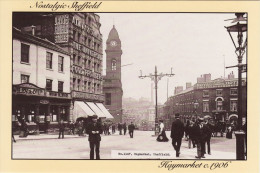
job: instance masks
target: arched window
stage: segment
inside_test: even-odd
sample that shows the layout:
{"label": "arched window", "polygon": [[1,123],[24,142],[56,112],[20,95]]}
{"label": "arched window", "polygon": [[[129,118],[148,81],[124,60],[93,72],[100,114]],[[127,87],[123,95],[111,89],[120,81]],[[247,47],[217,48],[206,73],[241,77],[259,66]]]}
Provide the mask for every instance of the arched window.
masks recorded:
{"label": "arched window", "polygon": [[112,70],[116,70],[116,60],[114,58],[112,61]]}
{"label": "arched window", "polygon": [[218,111],[223,110],[223,103],[224,99],[222,97],[218,97],[215,101],[216,101],[216,110]]}

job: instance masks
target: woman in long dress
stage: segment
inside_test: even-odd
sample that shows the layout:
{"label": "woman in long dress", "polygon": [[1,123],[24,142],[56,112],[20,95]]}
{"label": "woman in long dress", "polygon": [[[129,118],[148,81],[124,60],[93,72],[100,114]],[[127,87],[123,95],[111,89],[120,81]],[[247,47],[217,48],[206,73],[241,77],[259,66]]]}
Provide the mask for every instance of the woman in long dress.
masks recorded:
{"label": "woman in long dress", "polygon": [[169,140],[166,135],[163,121],[161,119],[160,121],[160,131],[158,136],[157,139],[158,142],[168,142]]}

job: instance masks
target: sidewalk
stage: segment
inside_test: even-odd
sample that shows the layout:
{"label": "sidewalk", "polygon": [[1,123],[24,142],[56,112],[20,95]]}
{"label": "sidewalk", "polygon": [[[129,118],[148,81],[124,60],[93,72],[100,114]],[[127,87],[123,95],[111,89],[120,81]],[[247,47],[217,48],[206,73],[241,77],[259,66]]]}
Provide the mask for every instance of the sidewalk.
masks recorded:
{"label": "sidewalk", "polygon": [[[38,135],[29,135],[26,137],[19,137],[19,135],[14,135],[16,141],[32,140],[42,140],[47,139],[45,140],[50,139],[58,139],[58,136],[60,135],[54,134],[42,134]],[[64,135],[64,139],[79,138],[84,138],[88,136],[86,136],[70,135]]]}

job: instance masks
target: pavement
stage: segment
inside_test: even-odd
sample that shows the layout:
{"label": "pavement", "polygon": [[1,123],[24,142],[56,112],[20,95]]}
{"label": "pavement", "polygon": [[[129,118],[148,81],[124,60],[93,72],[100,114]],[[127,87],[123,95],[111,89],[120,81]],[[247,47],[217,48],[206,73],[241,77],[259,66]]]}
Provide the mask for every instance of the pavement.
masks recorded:
{"label": "pavement", "polygon": [[[26,138],[20,138],[16,135],[15,138],[17,142],[13,143],[12,152],[13,159],[85,159],[89,159],[89,144],[87,136],[69,135],[65,135],[65,139],[56,139],[59,137],[56,135],[41,134],[39,135],[30,135]],[[130,138],[128,134],[126,135],[113,134],[108,136],[102,135],[102,140],[100,146],[100,155],[101,159],[121,159],[119,158],[115,158],[111,156],[111,153],[115,151],[123,151],[126,153],[132,151],[139,153],[150,152],[150,151],[154,152],[175,153],[171,143],[171,139],[169,142],[157,142],[155,137],[151,136],[155,133],[152,131],[134,131],[134,138]],[[234,135],[232,139],[228,139],[224,137],[213,137],[211,140],[211,155],[205,155],[205,159],[209,160],[214,159],[220,160],[227,159],[236,159],[236,141]],[[180,153],[181,151],[180,157],[176,158],[176,156],[171,154],[167,159],[194,159],[197,152],[195,148],[188,149],[188,142],[183,139]],[[156,159],[166,159],[166,157],[160,156]],[[138,159],[147,159],[147,157],[140,156]],[[168,130],[166,134],[169,139],[170,133]]]}

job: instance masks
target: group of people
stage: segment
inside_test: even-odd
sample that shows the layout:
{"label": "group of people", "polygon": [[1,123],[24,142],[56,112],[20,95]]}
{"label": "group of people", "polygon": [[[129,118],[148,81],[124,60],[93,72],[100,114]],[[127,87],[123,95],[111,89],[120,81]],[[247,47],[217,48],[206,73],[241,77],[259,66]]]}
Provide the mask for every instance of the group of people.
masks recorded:
{"label": "group of people", "polygon": [[[206,143],[207,145],[207,152],[210,156],[211,152],[210,147],[210,143],[212,132],[212,126],[209,122],[208,119],[199,118],[196,120],[188,120],[186,126],[184,124],[179,118],[179,113],[175,114],[175,120],[172,124],[170,137],[172,138],[172,145],[173,147],[176,152],[176,157],[180,157],[180,150],[183,138],[185,133],[186,138],[188,141],[188,147],[191,148],[191,144],[192,144],[193,148],[197,147],[197,155],[194,157],[198,159],[205,158],[206,150]],[[159,134],[157,138],[157,141],[162,142],[166,142],[169,140],[166,135],[164,125],[162,119],[160,122],[160,127]]]}

